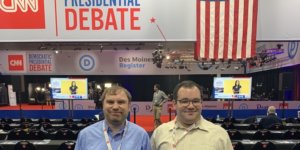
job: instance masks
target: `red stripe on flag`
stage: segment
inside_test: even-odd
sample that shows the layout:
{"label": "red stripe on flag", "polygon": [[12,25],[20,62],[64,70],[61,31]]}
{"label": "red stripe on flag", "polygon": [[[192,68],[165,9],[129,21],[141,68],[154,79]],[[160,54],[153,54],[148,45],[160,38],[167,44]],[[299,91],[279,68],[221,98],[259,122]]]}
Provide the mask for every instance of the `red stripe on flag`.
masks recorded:
{"label": "red stripe on flag", "polygon": [[198,60],[200,56],[200,28],[201,30],[200,21],[200,0],[197,0],[196,3],[197,8],[196,9],[196,13],[197,11],[196,15],[197,27],[196,32],[197,30],[196,35],[197,41],[196,41],[194,57],[195,60]]}
{"label": "red stripe on flag", "polygon": [[249,0],[244,0],[244,14],[243,27],[242,42],[242,53],[241,58],[245,58],[246,57],[246,53],[247,49],[246,50],[247,38],[248,22],[248,14]]}
{"label": "red stripe on flag", "polygon": [[206,0],[205,21],[206,22],[205,25],[205,58],[209,58],[209,52],[210,36],[210,0]]}
{"label": "red stripe on flag", "polygon": [[256,42],[257,26],[257,21],[258,5],[258,0],[254,0],[253,3],[253,15],[252,26],[252,30],[251,45],[251,57],[255,56],[256,54]]}
{"label": "red stripe on flag", "polygon": [[219,44],[219,33],[220,35],[219,31],[220,17],[220,1],[218,0],[215,3],[215,31],[214,35],[215,33],[214,46],[214,59],[217,59],[218,58]]}
{"label": "red stripe on flag", "polygon": [[225,2],[225,11],[224,26],[224,48],[223,55],[223,59],[227,59],[228,57],[228,46],[229,30],[229,6],[230,2],[231,1],[227,0]]}
{"label": "red stripe on flag", "polygon": [[239,13],[239,0],[235,0],[234,7],[234,20],[233,35],[233,41],[232,45],[233,43],[232,50],[232,59],[236,59],[237,53],[237,49],[238,33],[239,28],[238,24],[239,20],[238,21]]}

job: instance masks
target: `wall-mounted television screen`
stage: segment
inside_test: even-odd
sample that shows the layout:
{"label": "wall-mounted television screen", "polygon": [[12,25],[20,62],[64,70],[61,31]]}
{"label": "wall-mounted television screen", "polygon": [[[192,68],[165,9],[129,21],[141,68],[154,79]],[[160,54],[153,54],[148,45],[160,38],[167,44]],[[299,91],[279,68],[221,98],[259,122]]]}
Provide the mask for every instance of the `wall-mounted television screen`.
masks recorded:
{"label": "wall-mounted television screen", "polygon": [[214,98],[219,99],[250,99],[251,97],[251,90],[252,78],[250,77],[216,77],[215,76],[213,85],[214,89],[213,92]]}
{"label": "wall-mounted television screen", "polygon": [[53,99],[88,99],[88,95],[87,88],[88,83],[87,78],[50,78],[50,79],[52,94]]}

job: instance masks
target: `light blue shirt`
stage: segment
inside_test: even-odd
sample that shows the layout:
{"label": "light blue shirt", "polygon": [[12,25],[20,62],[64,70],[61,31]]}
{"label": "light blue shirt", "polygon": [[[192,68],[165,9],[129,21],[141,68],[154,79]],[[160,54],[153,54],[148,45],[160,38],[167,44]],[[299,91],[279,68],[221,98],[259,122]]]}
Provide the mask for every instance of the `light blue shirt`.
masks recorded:
{"label": "light blue shirt", "polygon": [[[109,128],[107,129],[107,125],[105,125],[108,133],[109,139],[113,150],[117,150],[120,144],[121,144],[121,150],[151,150],[151,147],[149,137],[147,133],[144,129],[137,125],[128,121],[128,125],[127,130],[122,140],[122,137],[124,132],[124,128],[114,135],[112,135],[112,131]],[[75,150],[108,150],[106,142],[104,135],[103,128],[104,121],[100,121],[87,127],[80,131],[76,143]]]}

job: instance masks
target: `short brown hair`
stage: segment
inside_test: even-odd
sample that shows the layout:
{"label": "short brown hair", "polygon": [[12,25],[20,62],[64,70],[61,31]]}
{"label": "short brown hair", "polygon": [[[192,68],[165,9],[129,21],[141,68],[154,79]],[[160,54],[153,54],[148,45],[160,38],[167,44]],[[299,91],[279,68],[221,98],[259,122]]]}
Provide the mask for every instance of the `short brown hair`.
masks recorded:
{"label": "short brown hair", "polygon": [[129,91],[123,87],[118,85],[115,85],[109,88],[106,88],[103,93],[101,97],[102,102],[103,102],[106,96],[109,95],[116,95],[118,91],[122,91],[125,92],[126,95],[130,103],[132,99],[132,97]]}
{"label": "short brown hair", "polygon": [[199,90],[200,94],[201,98],[200,96],[201,100],[202,100],[203,93],[202,92],[200,85],[196,83],[195,82],[190,80],[185,80],[187,81],[183,81],[176,85],[173,91],[173,100],[177,101],[178,97],[178,92],[181,87],[187,88],[191,88],[195,87]]}

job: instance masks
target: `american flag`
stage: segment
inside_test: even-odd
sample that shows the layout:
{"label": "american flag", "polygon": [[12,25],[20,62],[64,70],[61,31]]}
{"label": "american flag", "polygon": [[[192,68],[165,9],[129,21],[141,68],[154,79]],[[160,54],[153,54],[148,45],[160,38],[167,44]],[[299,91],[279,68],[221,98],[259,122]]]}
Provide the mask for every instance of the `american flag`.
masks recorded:
{"label": "american flag", "polygon": [[252,57],[255,55],[256,43],[257,21],[258,4],[258,0],[197,0],[197,33],[196,37],[197,39],[195,47],[195,60],[202,59],[243,59]]}

